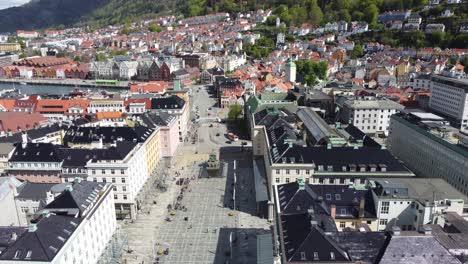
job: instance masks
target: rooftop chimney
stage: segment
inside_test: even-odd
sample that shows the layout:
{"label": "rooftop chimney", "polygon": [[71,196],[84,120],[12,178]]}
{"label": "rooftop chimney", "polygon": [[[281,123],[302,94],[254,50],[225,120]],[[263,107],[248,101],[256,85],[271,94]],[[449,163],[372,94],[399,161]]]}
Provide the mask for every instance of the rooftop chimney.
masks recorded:
{"label": "rooftop chimney", "polygon": [[330,209],[330,213],[332,218],[335,219],[336,217],[336,206],[335,204],[331,204]]}
{"label": "rooftop chimney", "polygon": [[423,225],[420,230],[424,235],[432,235],[432,227],[428,225]]}
{"label": "rooftop chimney", "polygon": [[99,139],[99,143],[98,148],[101,149],[103,148],[103,140],[101,136]]}
{"label": "rooftop chimney", "polygon": [[24,130],[22,133],[22,148],[26,148],[28,141],[28,137],[26,132]]}
{"label": "rooftop chimney", "polygon": [[304,180],[302,178],[298,178],[300,179],[297,179],[298,187],[299,185],[299,190],[304,190],[305,186]]}
{"label": "rooftop chimney", "polygon": [[400,234],[401,230],[402,229],[398,226],[393,225],[391,228],[391,233],[395,236],[401,235]]}
{"label": "rooftop chimney", "polygon": [[65,186],[65,191],[67,191],[72,192],[73,190],[73,186],[72,185],[69,185]]}
{"label": "rooftop chimney", "polygon": [[79,177],[75,177],[74,179],[74,183],[81,183],[81,178]]}
{"label": "rooftop chimney", "polygon": [[49,210],[43,210],[41,213],[42,217],[47,218],[51,215],[50,214]]}
{"label": "rooftop chimney", "polygon": [[10,239],[12,240],[10,241],[16,241],[17,239],[17,235],[14,231],[11,235]]}
{"label": "rooftop chimney", "polygon": [[37,231],[37,224],[32,223],[28,225],[28,232],[33,232]]}
{"label": "rooftop chimney", "polygon": [[361,197],[359,205],[359,218],[364,218],[365,206],[365,198],[363,197]]}

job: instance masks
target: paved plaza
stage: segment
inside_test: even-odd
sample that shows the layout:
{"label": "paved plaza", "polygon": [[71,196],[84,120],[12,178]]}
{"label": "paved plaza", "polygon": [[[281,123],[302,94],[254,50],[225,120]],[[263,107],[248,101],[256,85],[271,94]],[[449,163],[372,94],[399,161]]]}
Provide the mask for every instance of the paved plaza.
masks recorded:
{"label": "paved plaza", "polygon": [[[133,223],[122,223],[122,229],[128,236],[128,249],[123,256],[122,263],[136,264],[149,263],[187,264],[236,263],[256,263],[256,235],[270,232],[268,220],[257,217],[251,152],[243,151],[240,142],[226,144],[223,136],[227,132],[225,124],[215,123],[211,127],[209,123],[198,124],[191,130],[198,138],[195,144],[190,140],[180,146],[167,178],[168,190],[161,194],[156,188]],[[218,173],[224,177],[209,177],[204,165],[210,154],[219,151],[224,170]],[[214,102],[203,89],[196,96],[195,102],[203,112],[202,116],[207,116],[207,110]],[[179,185],[175,183],[180,179],[190,179],[190,183]],[[177,203],[179,208],[173,209]]]}

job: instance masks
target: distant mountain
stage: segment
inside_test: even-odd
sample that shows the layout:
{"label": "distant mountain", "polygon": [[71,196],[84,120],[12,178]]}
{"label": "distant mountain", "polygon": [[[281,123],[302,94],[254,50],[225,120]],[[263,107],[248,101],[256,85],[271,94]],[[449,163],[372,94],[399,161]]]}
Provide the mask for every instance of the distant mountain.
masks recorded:
{"label": "distant mountain", "polygon": [[84,16],[89,14],[95,10],[108,4],[114,0],[34,0],[22,6],[0,10],[0,32],[11,32],[20,29],[32,29],[52,27],[56,27],[60,25],[71,25],[76,23]]}

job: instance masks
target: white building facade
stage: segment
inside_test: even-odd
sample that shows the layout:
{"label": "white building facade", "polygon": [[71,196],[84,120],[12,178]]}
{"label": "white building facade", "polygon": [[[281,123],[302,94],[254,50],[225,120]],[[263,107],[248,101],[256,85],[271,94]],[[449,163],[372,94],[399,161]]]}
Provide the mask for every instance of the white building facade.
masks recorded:
{"label": "white building facade", "polygon": [[430,108],[438,113],[454,119],[460,123],[460,130],[468,130],[468,79],[458,79],[440,76],[432,76],[430,88],[431,92],[429,103]]}

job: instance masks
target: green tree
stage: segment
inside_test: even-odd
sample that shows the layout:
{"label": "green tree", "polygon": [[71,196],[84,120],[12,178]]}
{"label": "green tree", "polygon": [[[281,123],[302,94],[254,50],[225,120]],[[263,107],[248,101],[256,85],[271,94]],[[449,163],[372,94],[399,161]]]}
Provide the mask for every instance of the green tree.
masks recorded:
{"label": "green tree", "polygon": [[79,56],[75,56],[74,59],[75,62],[82,62],[82,58]]}
{"label": "green tree", "polygon": [[228,119],[232,121],[237,121],[242,113],[242,108],[239,104],[235,104],[235,105],[230,106],[228,114]]}
{"label": "green tree", "polygon": [[364,10],[364,17],[365,21],[369,23],[371,25],[376,25],[379,12],[379,11],[376,5],[374,4],[369,4]]}
{"label": "green tree", "polygon": [[310,0],[310,22],[316,24],[318,24],[322,22],[323,18],[323,14],[321,8],[318,6],[317,1],[318,0]]}
{"label": "green tree", "polygon": [[351,58],[354,59],[362,57],[364,55],[364,51],[362,46],[358,44],[356,44],[353,49],[353,50],[350,55]]}
{"label": "green tree", "polygon": [[161,26],[153,24],[149,26],[148,29],[151,32],[161,32],[163,30]]}
{"label": "green tree", "polygon": [[303,82],[309,85],[310,86],[314,85],[317,83],[318,79],[322,79],[322,80],[326,78],[328,69],[328,63],[324,61],[317,62],[305,60],[300,60],[296,62],[297,72],[303,78]]}
{"label": "green tree", "polygon": [[105,61],[107,58],[105,54],[103,53],[97,53],[95,59],[97,61]]}
{"label": "green tree", "polygon": [[437,47],[441,47],[444,45],[445,37],[445,32],[440,31],[436,31],[429,35],[428,34],[428,39],[430,42],[430,46]]}

